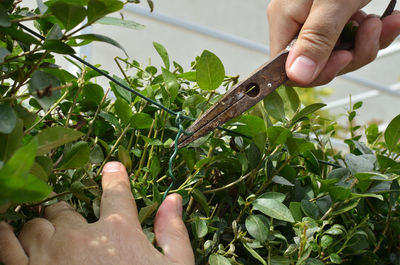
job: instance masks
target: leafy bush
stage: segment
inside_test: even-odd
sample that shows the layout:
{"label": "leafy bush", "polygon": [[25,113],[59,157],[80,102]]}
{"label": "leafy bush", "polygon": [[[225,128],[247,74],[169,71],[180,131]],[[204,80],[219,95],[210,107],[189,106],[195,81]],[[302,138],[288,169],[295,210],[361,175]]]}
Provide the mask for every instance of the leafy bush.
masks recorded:
{"label": "leafy bush", "polygon": [[[329,139],[335,134],[335,122],[319,116],[317,111],[325,105],[317,102],[303,107],[294,88],[283,86],[245,114],[226,125],[233,133],[217,130],[180,150],[173,164],[173,171],[177,178],[172,190],[183,195],[185,209],[183,217],[190,233],[197,264],[354,264],[399,264],[400,258],[398,251],[399,230],[400,116],[394,118],[383,135],[374,124],[365,129],[366,143],[361,142],[360,126],[354,126],[356,111],[363,103],[354,104],[348,114],[351,137],[345,140],[349,147],[349,153],[343,154],[334,149]],[[0,220],[10,221],[17,229],[37,214],[34,206],[51,204],[59,200],[66,200],[91,222],[98,218],[100,195],[99,182],[101,169],[108,160],[121,160],[126,167],[132,180],[132,191],[138,203],[140,221],[150,241],[154,241],[153,216],[171,180],[168,174],[168,161],[172,153],[170,146],[178,130],[173,116],[112,83],[105,91],[96,82],[100,73],[79,64],[80,74],[70,73],[56,65],[53,53],[70,54],[73,46],[87,44],[93,41],[104,41],[120,47],[118,43],[104,36],[93,34],[77,36],[77,29],[100,22],[132,26],[136,23],[102,17],[123,8],[123,4],[115,0],[64,1],[51,0],[31,11],[7,1],[0,4],[0,65],[1,69],[0,106]],[[187,116],[197,117],[221,97],[215,88],[229,89],[239,78],[226,76],[222,62],[212,53],[206,50],[191,65],[187,72],[176,62],[171,62],[167,52],[161,44],[153,43],[164,63],[163,67],[145,66],[131,59],[116,58],[122,74],[116,79],[155,101],[175,111],[183,110]],[[46,38],[43,42],[22,30],[18,23],[33,19],[35,28]],[[109,96],[112,90],[116,100]],[[49,195],[53,189],[58,195]]]}

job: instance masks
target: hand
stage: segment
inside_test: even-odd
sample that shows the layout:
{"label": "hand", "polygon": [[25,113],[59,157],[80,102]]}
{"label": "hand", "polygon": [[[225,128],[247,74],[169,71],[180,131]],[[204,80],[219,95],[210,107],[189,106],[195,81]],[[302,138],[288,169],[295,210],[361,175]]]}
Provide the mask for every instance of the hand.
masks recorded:
{"label": "hand", "polygon": [[45,209],[45,219],[40,218],[34,219],[25,224],[17,240],[9,224],[0,223],[0,261],[7,265],[23,265],[66,264],[70,265],[79,264],[103,264],[168,265],[177,264],[187,265],[194,264],[194,257],[187,231],[181,217],[182,213],[182,199],[178,194],[169,195],[161,205],[156,215],[154,229],[158,246],[163,249],[163,254],[154,248],[143,233],[138,217],[135,201],[131,193],[130,184],[127,173],[123,165],[117,162],[110,162],[104,166],[102,182],[103,192],[101,203],[101,216],[98,222],[90,224],[68,204],[64,202],[60,202]]}
{"label": "hand", "polygon": [[[286,71],[290,80],[299,86],[314,86],[328,83],[337,75],[355,70],[369,63],[375,59],[379,50],[388,46],[400,33],[400,12],[394,11],[392,15],[385,17],[382,21],[376,16],[367,15],[359,10],[371,1],[368,0],[272,0],[267,9],[270,31],[270,38],[271,56],[275,56],[286,47],[295,36],[299,33],[298,39],[289,54],[286,64]],[[350,21],[359,26],[356,36],[354,49],[350,51],[332,51],[345,25]]]}

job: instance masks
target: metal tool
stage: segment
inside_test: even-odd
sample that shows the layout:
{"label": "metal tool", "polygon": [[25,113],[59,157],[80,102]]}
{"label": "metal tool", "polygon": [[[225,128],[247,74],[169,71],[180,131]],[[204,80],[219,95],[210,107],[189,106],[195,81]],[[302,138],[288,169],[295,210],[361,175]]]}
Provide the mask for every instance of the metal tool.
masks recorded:
{"label": "metal tool", "polygon": [[[220,126],[226,122],[240,115],[253,106],[281,85],[285,83],[288,79],[285,69],[285,64],[289,53],[296,40],[295,38],[280,54],[254,71],[250,76],[242,81],[232,88],[215,104],[195,121],[187,130],[191,135],[181,135],[178,141],[178,147],[181,148]],[[396,0],[391,0],[387,8],[381,18],[382,19],[392,13],[396,4]],[[354,39],[348,43],[342,44],[334,50],[351,50],[354,46]]]}

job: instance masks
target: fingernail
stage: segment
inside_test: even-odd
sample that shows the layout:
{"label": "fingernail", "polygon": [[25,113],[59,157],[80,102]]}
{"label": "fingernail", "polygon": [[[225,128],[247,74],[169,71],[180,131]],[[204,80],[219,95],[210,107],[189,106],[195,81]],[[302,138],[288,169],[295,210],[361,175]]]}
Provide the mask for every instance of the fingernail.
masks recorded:
{"label": "fingernail", "polygon": [[303,83],[309,83],[313,81],[317,68],[317,64],[312,60],[304,56],[300,56],[295,59],[295,60],[289,69],[292,75],[296,76],[297,81]]}
{"label": "fingernail", "polygon": [[106,163],[103,169],[104,174],[105,173],[109,173],[118,172],[122,170],[122,164],[119,162],[110,162]]}

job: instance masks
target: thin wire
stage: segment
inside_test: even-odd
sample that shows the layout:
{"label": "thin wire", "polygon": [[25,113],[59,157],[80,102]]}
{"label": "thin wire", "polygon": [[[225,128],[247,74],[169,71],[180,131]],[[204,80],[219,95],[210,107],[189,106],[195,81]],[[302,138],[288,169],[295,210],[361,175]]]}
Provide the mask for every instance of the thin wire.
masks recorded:
{"label": "thin wire", "polygon": [[188,135],[194,134],[193,133],[185,131],[182,125],[182,121],[181,116],[182,116],[182,112],[178,112],[176,118],[176,125],[179,129],[177,134],[176,135],[174,143],[174,151],[169,160],[169,169],[168,171],[172,181],[168,188],[165,191],[162,200],[164,201],[169,192],[174,185],[176,180],[176,179],[173,172],[173,163],[177,155],[179,149],[178,148],[178,141],[179,137],[183,134]]}

